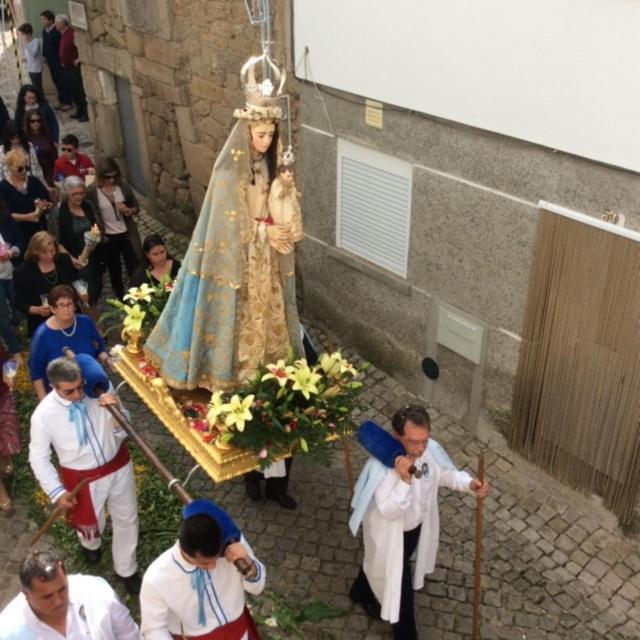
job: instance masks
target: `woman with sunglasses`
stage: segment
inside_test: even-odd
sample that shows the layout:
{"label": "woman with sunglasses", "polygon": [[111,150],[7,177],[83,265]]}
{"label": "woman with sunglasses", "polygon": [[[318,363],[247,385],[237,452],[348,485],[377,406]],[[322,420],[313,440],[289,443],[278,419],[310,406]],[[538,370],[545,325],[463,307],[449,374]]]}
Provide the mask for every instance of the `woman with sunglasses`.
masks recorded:
{"label": "woman with sunglasses", "polygon": [[27,139],[22,128],[18,127],[15,121],[9,120],[5,125],[2,131],[2,140],[0,148],[0,177],[8,178],[10,169],[6,166],[6,156],[11,151],[22,151],[27,157],[26,165],[28,173],[41,181],[43,185],[49,190],[49,186],[47,184],[34,147]]}
{"label": "woman with sunglasses", "polygon": [[21,127],[24,122],[25,114],[30,111],[37,110],[41,112],[49,130],[56,144],[59,139],[59,124],[57,118],[53,109],[33,85],[28,84],[22,86],[18,94],[14,115],[16,123]]}
{"label": "woman with sunglasses", "polygon": [[75,289],[68,285],[58,285],[48,293],[48,302],[52,315],[39,326],[32,339],[29,366],[30,373],[34,388],[39,400],[43,399],[50,389],[46,375],[46,366],[54,359],[65,355],[63,349],[68,346],[75,354],[82,353],[90,355],[104,366],[108,358],[105,343],[92,319],[86,315],[76,314],[76,308],[79,301]]}
{"label": "woman with sunglasses", "polygon": [[45,180],[49,187],[54,187],[54,165],[58,155],[54,140],[42,115],[39,110],[33,110],[26,113],[24,123],[24,130],[26,138],[35,150],[38,161],[42,169]]}
{"label": "woman with sunglasses", "polygon": [[31,338],[37,329],[51,314],[47,297],[49,292],[57,285],[65,284],[69,285],[78,278],[78,272],[73,266],[70,256],[59,252],[56,239],[49,233],[45,231],[40,231],[31,238],[24,257],[25,261],[14,271],[15,295],[15,302],[16,308],[27,316],[28,334]]}
{"label": "woman with sunglasses", "polygon": [[35,233],[45,228],[44,216],[51,209],[52,203],[48,192],[40,180],[27,173],[28,163],[26,154],[21,150],[10,150],[3,159],[9,175],[0,182],[0,197],[16,222],[27,244]]}
{"label": "woman with sunglasses", "polygon": [[87,188],[87,199],[93,206],[100,220],[98,224],[104,228],[107,241],[104,249],[105,259],[113,289],[117,297],[122,299],[125,292],[122,276],[122,259],[124,261],[127,272],[130,278],[138,266],[141,253],[140,240],[134,218],[140,209],[132,189],[122,178],[119,166],[112,157],[104,157],[96,165],[96,181]]}

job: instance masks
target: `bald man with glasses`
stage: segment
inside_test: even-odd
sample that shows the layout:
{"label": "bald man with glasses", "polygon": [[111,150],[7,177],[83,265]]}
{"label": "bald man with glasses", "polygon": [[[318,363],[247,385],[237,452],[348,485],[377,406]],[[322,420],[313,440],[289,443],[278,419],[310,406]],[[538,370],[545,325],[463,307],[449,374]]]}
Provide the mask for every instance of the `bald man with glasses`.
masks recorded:
{"label": "bald man with glasses", "polygon": [[[126,434],[105,407],[111,405],[122,407],[112,388],[98,399],[88,397],[84,392],[82,371],[76,362],[67,358],[56,358],[47,365],[46,374],[52,389],[39,404],[31,417],[31,439],[29,449],[29,462],[38,481],[51,502],[67,511],[67,521],[77,530],[86,560],[93,564],[99,562],[101,555],[101,535],[106,524],[105,507],[109,509],[113,530],[112,554],[115,572],[123,580],[126,590],[133,595],[139,593],[141,582],[136,563],[136,549],[138,538],[138,522],[136,492],[133,468],[125,440]],[[77,484],[85,477],[90,482],[73,499],[71,493]],[[56,454],[61,468],[56,469],[51,460],[52,449]]]}

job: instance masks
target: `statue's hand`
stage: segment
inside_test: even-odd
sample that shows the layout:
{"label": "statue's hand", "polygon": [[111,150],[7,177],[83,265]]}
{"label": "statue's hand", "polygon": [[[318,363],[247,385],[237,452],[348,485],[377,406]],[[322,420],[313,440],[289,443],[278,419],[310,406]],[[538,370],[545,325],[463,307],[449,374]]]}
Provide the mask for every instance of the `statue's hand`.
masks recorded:
{"label": "statue's hand", "polygon": [[292,254],[293,248],[293,243],[291,242],[292,236],[291,232],[281,225],[274,224],[267,226],[267,237],[270,244],[275,250],[284,255]]}
{"label": "statue's hand", "polygon": [[267,234],[268,238],[271,243],[276,242],[282,243],[283,242],[288,243],[291,239],[291,235],[290,231],[283,226],[278,224],[272,224],[267,227]]}

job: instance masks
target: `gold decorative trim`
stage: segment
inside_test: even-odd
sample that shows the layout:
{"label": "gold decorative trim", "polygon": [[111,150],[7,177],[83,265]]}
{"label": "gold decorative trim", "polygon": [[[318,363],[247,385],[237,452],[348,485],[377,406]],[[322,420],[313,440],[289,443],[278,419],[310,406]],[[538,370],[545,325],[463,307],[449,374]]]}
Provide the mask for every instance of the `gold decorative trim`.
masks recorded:
{"label": "gold decorative trim", "polygon": [[221,448],[212,443],[204,443],[196,431],[190,427],[187,420],[179,408],[172,394],[173,392],[162,378],[148,378],[141,369],[141,364],[145,362],[144,356],[132,354],[125,347],[119,351],[119,361],[114,365],[116,369],[129,386],[155,415],[169,432],[215,482],[222,482],[259,468],[258,459],[252,452],[234,447]]}

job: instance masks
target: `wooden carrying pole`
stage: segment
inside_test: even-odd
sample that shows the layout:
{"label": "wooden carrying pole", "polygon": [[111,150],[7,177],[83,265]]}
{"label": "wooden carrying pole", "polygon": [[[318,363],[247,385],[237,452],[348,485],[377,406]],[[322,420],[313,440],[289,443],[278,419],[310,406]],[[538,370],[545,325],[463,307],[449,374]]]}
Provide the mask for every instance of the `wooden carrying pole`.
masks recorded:
{"label": "wooden carrying pole", "polygon": [[[103,406],[114,418],[160,475],[167,481],[168,488],[183,504],[187,505],[193,501],[192,497],[186,490],[180,481],[169,471],[151,448],[133,428],[119,408],[114,405]],[[250,576],[254,569],[253,563],[249,563],[244,558],[239,558],[233,562],[237,569],[245,576]],[[107,392],[99,385],[94,385],[93,392],[98,398]],[[65,356],[71,359],[75,359],[75,355],[69,347],[64,349]]]}
{"label": "wooden carrying pole", "polygon": [[[169,490],[174,493],[181,502],[186,505],[194,500],[182,485],[164,465],[154,452],[133,428],[117,406],[111,405],[104,406],[134,442],[160,475],[167,481]],[[234,564],[240,573],[246,577],[252,577],[254,570],[254,565],[243,558],[239,558],[234,561]],[[105,393],[106,393],[98,384],[94,388],[94,392],[98,398]]]}
{"label": "wooden carrying pole", "polygon": [[[483,504],[484,498],[477,496],[476,519],[475,557],[474,576],[474,598],[472,628],[472,640],[479,640],[480,636],[479,632],[480,616],[481,592],[481,564],[482,542],[483,518]],[[484,482],[484,451],[482,450],[479,455],[478,470],[478,479],[482,485]]]}

